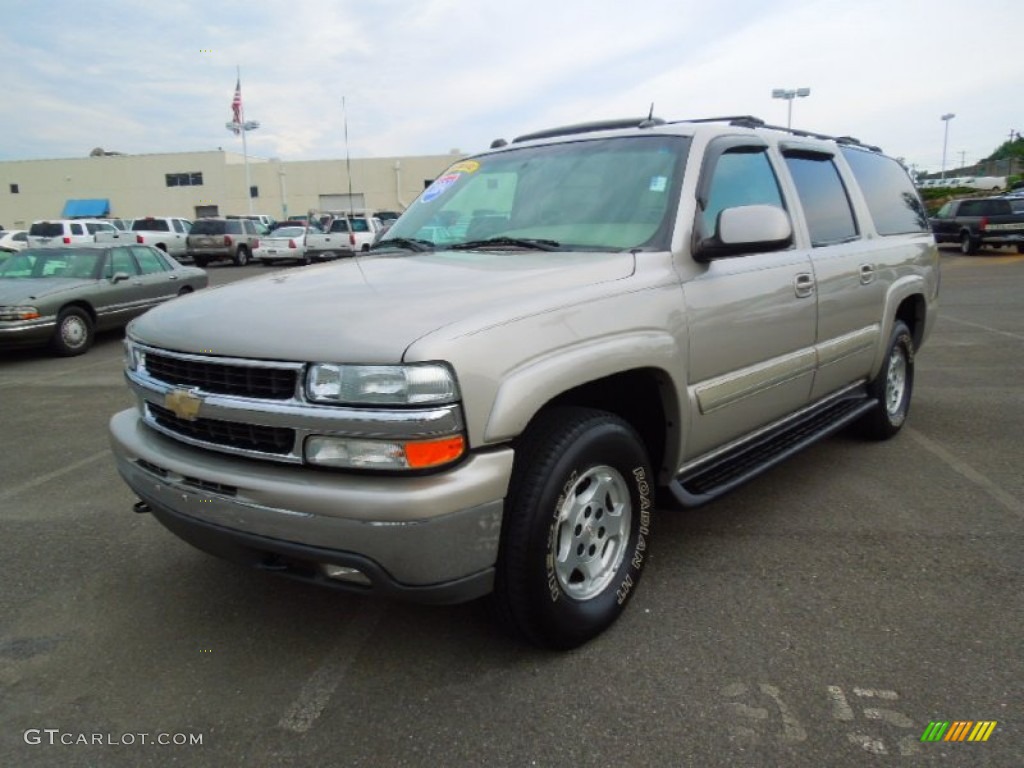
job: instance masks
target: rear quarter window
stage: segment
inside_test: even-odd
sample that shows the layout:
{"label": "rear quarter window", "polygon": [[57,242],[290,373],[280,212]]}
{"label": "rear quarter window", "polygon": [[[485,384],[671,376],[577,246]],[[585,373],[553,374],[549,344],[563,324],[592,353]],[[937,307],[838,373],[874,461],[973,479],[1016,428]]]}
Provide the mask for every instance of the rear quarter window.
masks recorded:
{"label": "rear quarter window", "polygon": [[882,236],[924,232],[929,230],[926,210],[909,176],[903,167],[893,159],[874,152],[843,146],[842,151],[864,196],[877,232]]}

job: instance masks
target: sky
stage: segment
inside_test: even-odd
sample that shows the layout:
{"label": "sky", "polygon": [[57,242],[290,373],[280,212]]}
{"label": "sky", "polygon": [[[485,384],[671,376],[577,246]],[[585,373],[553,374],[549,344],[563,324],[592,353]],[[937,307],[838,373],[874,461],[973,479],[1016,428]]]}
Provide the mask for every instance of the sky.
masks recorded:
{"label": "sky", "polygon": [[261,122],[247,137],[249,155],[289,161],[344,158],[346,124],[351,157],[389,157],[480,152],[494,140],[566,124],[653,113],[668,120],[748,114],[785,126],[789,103],[771,97],[772,89],[810,88],[810,96],[792,101],[792,126],[832,135],[852,135],[923,171],[939,172],[947,126],[947,169],[988,156],[1016,129],[1024,133],[1024,56],[1020,55],[1021,0],[712,0],[518,0],[502,3],[486,0],[184,0],[0,0],[1,160],[83,157],[96,147],[131,154],[243,149],[241,139],[226,130],[239,67],[245,119]]}

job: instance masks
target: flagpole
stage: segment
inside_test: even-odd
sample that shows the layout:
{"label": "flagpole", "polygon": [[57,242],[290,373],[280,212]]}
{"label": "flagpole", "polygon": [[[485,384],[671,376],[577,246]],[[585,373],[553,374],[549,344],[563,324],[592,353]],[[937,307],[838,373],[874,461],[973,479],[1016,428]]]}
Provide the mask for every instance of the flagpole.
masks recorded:
{"label": "flagpole", "polygon": [[[247,128],[244,113],[244,100],[240,104],[240,113],[241,128],[243,147],[243,155],[245,170],[245,178],[246,180],[245,193],[248,203],[248,213],[253,215],[253,209],[251,189],[251,181],[247,150],[247,138],[246,140]],[[236,65],[237,82],[240,83],[240,66]]]}

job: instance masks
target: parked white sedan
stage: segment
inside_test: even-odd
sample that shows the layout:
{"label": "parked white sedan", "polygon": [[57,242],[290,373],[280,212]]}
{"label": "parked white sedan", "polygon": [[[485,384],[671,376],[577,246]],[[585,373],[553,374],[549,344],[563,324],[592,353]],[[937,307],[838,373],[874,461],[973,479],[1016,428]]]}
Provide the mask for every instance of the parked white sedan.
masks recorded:
{"label": "parked white sedan", "polygon": [[259,246],[253,251],[253,259],[265,264],[277,261],[296,261],[304,265],[319,259],[312,259],[307,255],[306,240],[306,228],[297,226],[285,226],[277,229],[259,238]]}
{"label": "parked white sedan", "polygon": [[0,252],[13,252],[23,250],[27,247],[27,230],[4,230],[0,229]]}

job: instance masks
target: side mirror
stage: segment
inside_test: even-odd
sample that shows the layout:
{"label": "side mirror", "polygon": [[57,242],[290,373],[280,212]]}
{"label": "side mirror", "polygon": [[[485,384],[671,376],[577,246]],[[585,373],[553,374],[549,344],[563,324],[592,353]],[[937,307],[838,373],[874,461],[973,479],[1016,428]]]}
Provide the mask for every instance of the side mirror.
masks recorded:
{"label": "side mirror", "polygon": [[755,252],[780,250],[790,246],[793,239],[792,225],[786,212],[777,206],[769,205],[750,205],[727,208],[719,212],[715,236],[699,240],[694,249],[694,257],[697,261],[706,262],[713,259]]}
{"label": "side mirror", "polygon": [[116,272],[110,279],[111,283],[115,284],[120,282],[129,280],[130,276],[126,273],[122,272]]}

